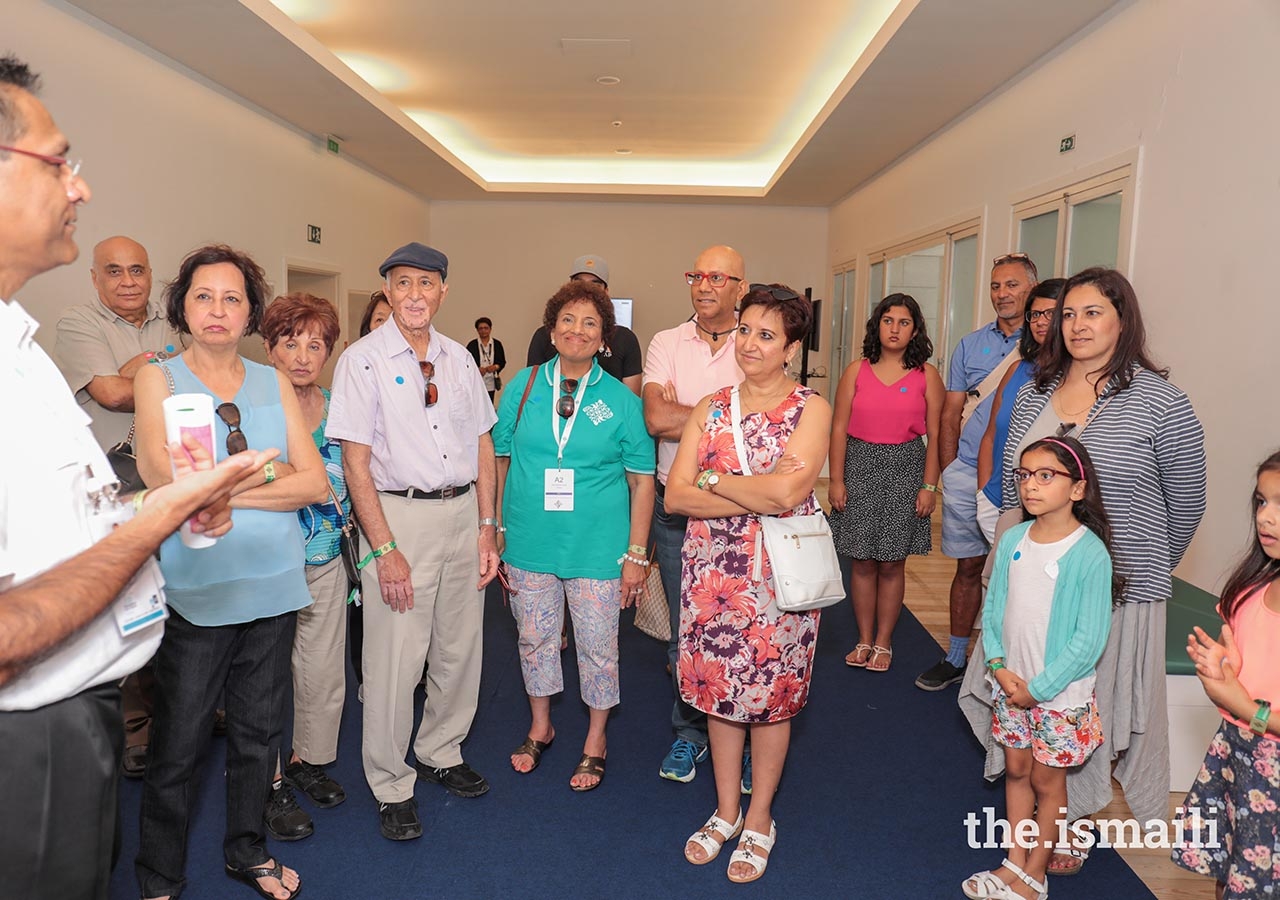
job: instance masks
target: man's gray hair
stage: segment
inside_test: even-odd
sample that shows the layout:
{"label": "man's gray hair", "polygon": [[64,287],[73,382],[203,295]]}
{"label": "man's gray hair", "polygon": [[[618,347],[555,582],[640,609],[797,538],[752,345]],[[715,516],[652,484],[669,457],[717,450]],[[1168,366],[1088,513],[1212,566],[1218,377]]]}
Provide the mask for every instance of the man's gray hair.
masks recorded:
{"label": "man's gray hair", "polygon": [[[0,56],[0,143],[12,144],[25,133],[27,125],[18,111],[14,102],[14,89],[22,90],[34,94],[39,90],[40,77],[14,55]],[[7,159],[9,155],[6,151],[0,151],[0,158]]]}

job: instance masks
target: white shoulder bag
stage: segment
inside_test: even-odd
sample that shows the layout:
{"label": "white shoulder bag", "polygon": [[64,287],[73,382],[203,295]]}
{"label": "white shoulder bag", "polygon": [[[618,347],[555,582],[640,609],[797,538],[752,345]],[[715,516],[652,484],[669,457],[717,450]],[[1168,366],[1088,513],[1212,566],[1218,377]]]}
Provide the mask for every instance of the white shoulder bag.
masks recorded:
{"label": "white shoulder bag", "polygon": [[[776,603],[779,609],[788,612],[802,612],[829,606],[842,601],[846,596],[842,576],[831,530],[826,516],[820,509],[815,514],[781,517],[759,514],[764,548],[771,562]],[[730,422],[743,475],[752,475],[741,425],[739,391],[735,385],[731,394]],[[761,578],[762,560],[757,546],[754,579]]]}

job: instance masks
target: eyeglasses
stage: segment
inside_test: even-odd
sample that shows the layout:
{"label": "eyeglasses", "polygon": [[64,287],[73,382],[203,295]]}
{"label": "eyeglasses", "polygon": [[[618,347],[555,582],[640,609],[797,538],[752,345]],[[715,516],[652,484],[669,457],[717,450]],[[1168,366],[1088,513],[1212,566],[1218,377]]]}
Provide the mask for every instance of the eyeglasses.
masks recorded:
{"label": "eyeglasses", "polygon": [[737,282],[742,282],[741,278],[723,273],[718,272],[706,273],[694,271],[685,273],[686,282],[690,285],[699,285],[705,278],[713,287],[721,287],[730,281]]}
{"label": "eyeglasses", "polygon": [[1021,484],[1034,477],[1038,483],[1047,485],[1052,482],[1055,477],[1060,476],[1072,479],[1071,473],[1047,467],[1031,470],[1020,467],[1014,469],[1011,474],[1015,481]]}
{"label": "eyeglasses", "polygon": [[426,361],[419,361],[419,367],[425,381],[425,394],[424,399],[426,408],[433,407],[438,401],[438,386],[432,382],[435,372],[433,363]]}
{"label": "eyeglasses", "polygon": [[575,407],[575,400],[573,394],[577,389],[579,383],[578,379],[566,378],[559,383],[562,394],[557,403],[556,410],[561,417],[567,419],[574,415]]}
{"label": "eyeglasses", "polygon": [[1055,317],[1055,311],[1052,309],[1046,309],[1044,310],[1031,310],[1026,313],[1025,317],[1027,321],[1033,323],[1042,318],[1045,318],[1047,324],[1052,324]]}
{"label": "eyeglasses", "polygon": [[994,267],[1009,262],[1030,262],[1031,258],[1028,254],[1020,252],[1013,252],[1000,255],[994,258],[992,265]]}
{"label": "eyeglasses", "polygon": [[760,291],[769,293],[775,300],[784,301],[797,299],[801,296],[792,291],[784,288],[776,288],[764,283],[751,283],[749,286],[749,292],[755,292]]}
{"label": "eyeglasses", "polygon": [[227,454],[234,455],[248,449],[247,439],[240,427],[241,423],[241,412],[234,402],[224,402],[214,410],[223,423],[227,425],[229,431],[226,441]]}
{"label": "eyeglasses", "polygon": [[78,176],[83,160],[41,154],[36,152],[15,147],[0,145],[0,151],[7,151],[31,157],[39,160],[57,168],[68,167],[72,178]]}

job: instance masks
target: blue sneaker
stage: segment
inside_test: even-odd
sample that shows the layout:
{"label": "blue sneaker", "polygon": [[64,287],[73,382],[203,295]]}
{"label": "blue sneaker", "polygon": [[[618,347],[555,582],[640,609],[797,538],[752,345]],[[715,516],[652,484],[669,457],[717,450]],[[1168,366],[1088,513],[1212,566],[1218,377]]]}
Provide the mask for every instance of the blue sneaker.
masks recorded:
{"label": "blue sneaker", "polygon": [[707,760],[710,751],[707,746],[699,746],[688,740],[677,738],[662,763],[659,774],[662,778],[683,783],[691,782],[696,774],[696,764]]}
{"label": "blue sneaker", "polygon": [[752,795],[752,759],[750,742],[744,745],[742,764],[741,789],[741,793],[745,795]]}

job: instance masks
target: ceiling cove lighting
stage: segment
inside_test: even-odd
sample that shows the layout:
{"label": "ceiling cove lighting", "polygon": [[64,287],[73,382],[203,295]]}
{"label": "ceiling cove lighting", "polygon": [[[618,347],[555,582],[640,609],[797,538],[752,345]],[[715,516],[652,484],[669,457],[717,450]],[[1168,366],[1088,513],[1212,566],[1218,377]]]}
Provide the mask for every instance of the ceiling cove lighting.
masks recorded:
{"label": "ceiling cove lighting", "polygon": [[377,91],[384,94],[404,89],[409,83],[409,77],[403,70],[386,60],[371,54],[339,52],[335,54],[345,65]]}

